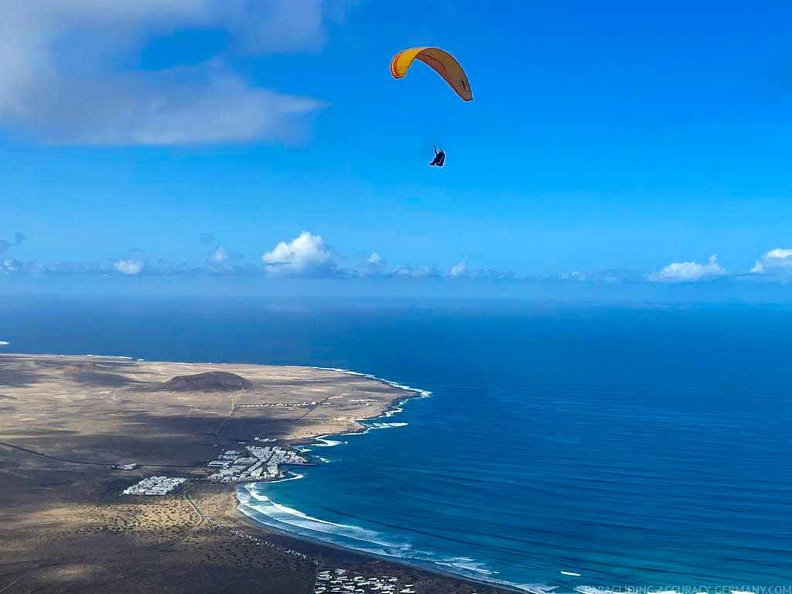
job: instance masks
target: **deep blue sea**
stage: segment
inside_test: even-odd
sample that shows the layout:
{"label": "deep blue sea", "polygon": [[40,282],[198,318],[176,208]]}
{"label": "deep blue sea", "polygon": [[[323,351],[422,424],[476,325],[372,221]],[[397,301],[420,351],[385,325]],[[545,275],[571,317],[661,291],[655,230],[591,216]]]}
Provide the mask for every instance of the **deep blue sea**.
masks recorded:
{"label": "deep blue sea", "polygon": [[5,352],[91,353],[167,360],[296,364],[350,369],[430,391],[431,397],[409,401],[401,413],[380,421],[391,426],[358,436],[333,437],[312,452],[328,462],[300,472],[304,478],[242,491],[248,513],[273,526],[325,541],[492,581],[572,587],[678,586],[745,586],[792,584],[792,308],[749,306],[588,306],[505,303],[370,304],[213,299],[64,300],[3,298],[0,302],[0,340],[10,341]]}

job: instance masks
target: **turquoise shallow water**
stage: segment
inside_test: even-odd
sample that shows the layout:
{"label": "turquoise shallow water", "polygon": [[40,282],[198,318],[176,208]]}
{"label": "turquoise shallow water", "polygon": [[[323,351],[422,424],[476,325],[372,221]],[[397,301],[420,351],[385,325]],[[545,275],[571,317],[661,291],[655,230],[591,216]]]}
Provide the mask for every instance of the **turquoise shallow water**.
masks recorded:
{"label": "turquoise shallow water", "polygon": [[163,359],[303,364],[353,369],[431,391],[431,397],[410,401],[400,414],[379,421],[367,435],[333,437],[312,452],[327,462],[301,472],[302,480],[253,487],[240,493],[246,512],[262,522],[309,537],[484,579],[519,584],[543,583],[562,587],[693,586],[742,587],[792,583],[792,362],[792,310],[777,308],[678,307],[612,308],[450,304],[422,307],[252,303],[162,302],[143,304],[136,302],[13,304],[0,319],[2,336],[14,351],[85,352]]}

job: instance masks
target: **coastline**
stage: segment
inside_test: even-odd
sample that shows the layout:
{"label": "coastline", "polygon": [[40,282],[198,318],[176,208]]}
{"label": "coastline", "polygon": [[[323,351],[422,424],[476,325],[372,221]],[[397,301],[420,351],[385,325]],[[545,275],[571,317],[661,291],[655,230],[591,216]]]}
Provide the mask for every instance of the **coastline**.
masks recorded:
{"label": "coastline", "polygon": [[[318,442],[324,436],[361,435],[373,429],[365,422],[398,414],[405,402],[428,393],[361,374],[292,366],[166,362],[102,356],[0,354],[3,413],[0,417],[0,471],[5,477],[0,502],[4,523],[3,548],[7,558],[0,566],[0,588],[13,584],[24,591],[55,591],[100,594],[112,589],[118,594],[146,591],[211,591],[221,583],[224,591],[258,591],[265,582],[272,594],[304,594],[312,590],[318,565],[376,576],[393,575],[401,584],[417,584],[417,594],[496,594],[506,589],[480,585],[465,579],[295,537],[247,520],[240,511],[233,483],[208,480],[214,470],[207,463],[227,449],[272,440],[285,446]],[[171,493],[150,493],[130,488],[155,478],[182,485]],[[218,382],[235,376],[247,389],[229,388]],[[168,387],[193,377],[187,390]]]}
{"label": "coastline", "polygon": [[[476,594],[504,594],[508,592],[522,594],[530,593],[532,590],[509,584],[503,584],[461,575],[435,566],[426,566],[393,559],[347,548],[336,544],[312,539],[264,525],[240,511],[236,516],[238,522],[259,533],[265,534],[268,538],[279,537],[292,549],[303,551],[309,555],[319,555],[325,559],[334,559],[346,566],[358,567],[365,573],[365,566],[375,563],[383,563],[390,568],[390,573],[409,572],[414,581],[419,581],[414,575],[422,573],[434,575],[439,579],[451,581],[443,584],[452,585],[464,584],[476,588]],[[460,590],[451,590],[445,592],[456,592]],[[538,591],[537,594],[547,594]],[[334,554],[328,554],[330,550]]]}
{"label": "coastline", "polygon": [[[446,569],[439,563],[392,556],[345,546],[335,542],[305,535],[295,531],[270,525],[259,521],[250,513],[246,511],[247,506],[253,508],[241,495],[245,490],[252,495],[251,488],[301,479],[304,475],[297,475],[274,481],[264,481],[242,484],[235,489],[236,508],[237,516],[244,524],[268,534],[276,533],[297,542],[307,544],[313,547],[325,547],[342,552],[354,558],[359,557],[377,559],[396,566],[407,567],[475,585],[481,587],[496,588],[502,591],[526,593],[532,589],[508,583],[473,576],[457,571]],[[370,374],[340,368],[310,367],[322,371],[330,371],[372,380],[403,391],[405,395],[390,402],[384,410],[373,416],[366,416],[354,419],[358,426],[351,431],[319,435],[302,442],[290,444],[301,452],[311,452],[312,447],[334,447],[343,443],[340,439],[346,436],[362,436],[373,430],[383,430],[391,427],[376,427],[365,425],[364,422],[374,422],[378,419],[388,419],[403,411],[403,406],[411,401],[431,397],[431,391],[402,384]],[[405,426],[401,424],[393,424],[393,428]],[[285,474],[292,474],[291,470]]]}

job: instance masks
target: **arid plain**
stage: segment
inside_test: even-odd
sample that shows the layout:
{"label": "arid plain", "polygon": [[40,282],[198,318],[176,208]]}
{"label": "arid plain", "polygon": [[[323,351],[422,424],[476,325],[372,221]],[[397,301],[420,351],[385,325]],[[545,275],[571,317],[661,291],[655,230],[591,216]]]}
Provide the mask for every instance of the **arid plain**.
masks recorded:
{"label": "arid plain", "polygon": [[[380,416],[395,402],[413,395],[409,392],[359,375],[310,368],[249,365],[146,362],[123,358],[83,356],[3,355],[0,361],[0,592],[247,592],[287,594],[313,592],[318,571],[340,568],[361,575],[387,574],[398,578],[398,584],[412,584],[418,594],[448,592],[497,592],[491,588],[297,539],[255,526],[236,511],[235,485],[208,481],[212,470],[206,466],[220,451],[265,438],[289,446],[323,435],[362,430],[356,420]],[[125,496],[121,492],[136,481],[156,474],[189,478],[181,490],[163,497]],[[113,467],[125,464],[136,464],[132,471]]]}

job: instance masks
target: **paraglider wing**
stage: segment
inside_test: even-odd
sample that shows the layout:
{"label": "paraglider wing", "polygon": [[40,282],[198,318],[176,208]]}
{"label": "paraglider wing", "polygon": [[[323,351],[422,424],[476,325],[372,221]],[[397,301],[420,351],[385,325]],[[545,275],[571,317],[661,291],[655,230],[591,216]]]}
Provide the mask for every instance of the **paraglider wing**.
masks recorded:
{"label": "paraglider wing", "polygon": [[468,78],[458,61],[450,53],[438,48],[420,47],[405,50],[398,53],[391,61],[391,73],[395,79],[399,79],[405,76],[415,60],[421,61],[436,71],[464,101],[471,101],[473,97]]}

